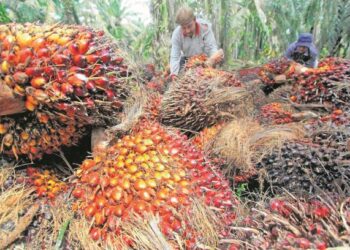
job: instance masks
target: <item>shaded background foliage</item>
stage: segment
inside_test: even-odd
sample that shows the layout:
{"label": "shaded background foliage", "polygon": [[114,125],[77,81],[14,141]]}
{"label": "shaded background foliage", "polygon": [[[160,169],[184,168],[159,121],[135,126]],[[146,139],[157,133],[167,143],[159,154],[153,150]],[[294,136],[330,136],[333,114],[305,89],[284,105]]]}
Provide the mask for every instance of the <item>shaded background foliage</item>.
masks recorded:
{"label": "shaded background foliage", "polygon": [[128,2],[123,0],[0,0],[0,22],[30,22],[53,23],[57,22],[86,25],[105,30],[123,46],[128,47],[130,55],[136,59],[145,62],[153,62],[163,69],[168,63],[171,33],[175,26],[175,14],[178,8],[184,4],[191,6],[196,12],[197,16],[210,20],[219,45],[225,50],[226,60],[224,65],[231,68],[264,62],[272,58],[280,56],[284,51],[289,43],[295,40],[300,32],[311,32],[314,36],[322,57],[331,56],[350,57],[350,0],[276,0],[272,1],[264,0],[145,0],[149,6],[149,10],[145,9],[145,12],[150,11],[152,20],[148,23],[138,17],[134,10],[128,7]]}

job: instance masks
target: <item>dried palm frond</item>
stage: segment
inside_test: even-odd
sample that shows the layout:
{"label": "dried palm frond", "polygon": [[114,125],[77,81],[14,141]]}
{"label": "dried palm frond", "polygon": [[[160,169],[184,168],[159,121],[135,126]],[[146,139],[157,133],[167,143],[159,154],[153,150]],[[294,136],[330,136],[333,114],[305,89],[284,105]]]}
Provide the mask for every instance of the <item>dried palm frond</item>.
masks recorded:
{"label": "dried palm frond", "polygon": [[193,227],[194,231],[201,233],[200,242],[196,243],[201,245],[200,247],[204,249],[216,249],[219,244],[219,228],[223,228],[221,224],[219,219],[213,210],[212,210],[201,201],[197,199],[192,202],[191,208],[185,216],[189,222],[189,224]]}
{"label": "dried palm frond", "polygon": [[[33,203],[34,202],[31,196],[33,189],[26,188],[23,184],[15,184],[2,190],[0,194],[0,249],[5,248],[17,239],[21,234],[28,226],[30,224],[38,209],[38,205]],[[0,176],[2,184],[10,177],[14,175],[14,168],[10,167],[5,167],[0,170]],[[23,217],[19,215],[24,214]]]}
{"label": "dried palm frond", "polygon": [[169,250],[173,249],[169,242],[167,241],[166,237],[162,234],[159,226],[160,218],[151,214],[148,214],[143,217],[136,214],[132,214],[130,219],[126,222],[122,224],[123,233],[125,233],[133,242],[133,246],[137,249],[147,250],[160,249]]}

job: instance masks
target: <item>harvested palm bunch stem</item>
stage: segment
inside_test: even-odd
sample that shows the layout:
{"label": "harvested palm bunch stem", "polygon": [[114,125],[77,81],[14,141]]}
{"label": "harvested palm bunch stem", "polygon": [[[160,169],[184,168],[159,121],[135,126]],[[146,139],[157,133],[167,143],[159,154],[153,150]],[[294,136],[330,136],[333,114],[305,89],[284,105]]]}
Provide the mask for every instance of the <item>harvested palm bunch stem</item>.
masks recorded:
{"label": "harvested palm bunch stem", "polygon": [[[0,83],[12,91],[13,96],[25,103],[24,113],[0,116],[0,151],[18,158],[22,155],[34,159],[59,150],[61,146],[73,146],[85,132],[86,126],[96,126],[115,125],[120,121],[118,115],[122,111],[125,100],[129,95],[129,75],[128,68],[123,62],[123,54],[112,41],[101,32],[82,26],[22,24],[12,24],[0,25],[0,42],[1,46],[0,67]],[[7,105],[0,108],[6,111]],[[5,112],[1,114],[11,114]]]}
{"label": "harvested palm bunch stem", "polygon": [[262,200],[257,203],[250,209],[248,215],[239,216],[240,219],[232,229],[232,238],[241,242],[240,247],[244,247],[250,249],[315,249],[324,250],[333,247],[342,247],[349,248],[350,244],[350,198],[347,196],[343,196],[338,193],[328,193],[321,196],[296,197],[291,195],[285,195],[279,198],[275,198],[268,200]]}
{"label": "harvested palm bunch stem", "polygon": [[285,141],[300,139],[304,137],[304,133],[301,127],[294,125],[280,125],[263,127],[256,121],[252,119],[239,119],[231,122],[224,127],[220,131],[213,141],[212,148],[214,155],[225,160],[227,164],[225,171],[227,176],[232,176],[237,169],[242,174],[256,174],[255,165],[268,153],[279,149]]}
{"label": "harvested palm bunch stem", "polygon": [[183,129],[186,131],[199,131],[204,128],[215,124],[221,121],[229,120],[235,117],[249,114],[253,109],[252,97],[246,89],[241,87],[232,87],[224,78],[218,77],[214,77],[210,79],[205,79],[196,76],[195,72],[191,70],[186,72],[184,76],[180,78],[170,86],[169,90],[163,96],[159,118],[163,124]]}

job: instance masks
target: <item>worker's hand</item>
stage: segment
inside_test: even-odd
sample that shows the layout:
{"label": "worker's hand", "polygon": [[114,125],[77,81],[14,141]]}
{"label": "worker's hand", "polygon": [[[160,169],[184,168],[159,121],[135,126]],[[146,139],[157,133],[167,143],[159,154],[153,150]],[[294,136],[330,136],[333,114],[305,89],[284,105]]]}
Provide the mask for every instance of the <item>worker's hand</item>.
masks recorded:
{"label": "worker's hand", "polygon": [[224,53],[222,49],[219,50],[215,53],[207,60],[207,64],[212,67],[213,67],[217,64],[221,62],[224,58]]}
{"label": "worker's hand", "polygon": [[170,80],[173,81],[177,79],[177,75],[173,74],[170,75]]}

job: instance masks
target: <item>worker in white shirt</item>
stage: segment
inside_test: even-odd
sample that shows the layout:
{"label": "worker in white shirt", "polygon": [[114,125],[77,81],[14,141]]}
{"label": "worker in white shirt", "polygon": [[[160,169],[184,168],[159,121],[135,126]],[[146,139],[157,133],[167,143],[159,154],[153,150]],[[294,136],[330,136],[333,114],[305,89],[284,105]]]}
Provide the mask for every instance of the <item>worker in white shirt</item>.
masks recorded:
{"label": "worker in white shirt", "polygon": [[[176,22],[179,26],[173,31],[172,38],[172,45],[170,59],[170,71],[172,79],[176,77],[181,69],[188,58],[196,55],[205,54],[210,58],[216,53],[218,52],[218,48],[216,42],[210,23],[206,21],[201,19],[197,19],[194,14],[192,9],[188,7],[183,7],[178,10],[176,17]],[[222,49],[221,51],[220,49],[219,58],[216,57],[216,63],[222,61],[223,57]]]}

